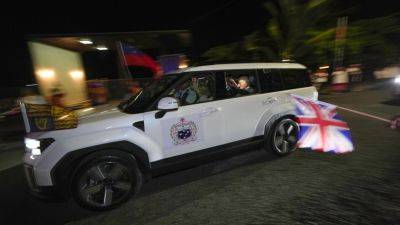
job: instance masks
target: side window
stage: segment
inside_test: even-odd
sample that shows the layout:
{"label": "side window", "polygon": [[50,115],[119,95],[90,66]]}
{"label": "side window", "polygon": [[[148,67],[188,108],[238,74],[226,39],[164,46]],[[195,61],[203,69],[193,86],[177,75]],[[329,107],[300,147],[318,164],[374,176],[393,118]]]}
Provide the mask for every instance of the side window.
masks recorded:
{"label": "side window", "polygon": [[261,89],[262,92],[265,93],[279,91],[283,90],[283,87],[279,69],[263,69],[258,71]]}
{"label": "side window", "polygon": [[231,70],[233,71],[227,70],[229,71],[225,71],[225,96],[226,98],[235,97],[253,94],[258,93],[257,82],[257,78],[255,74],[255,70]]}
{"label": "side window", "polygon": [[304,70],[304,72],[302,76],[303,76],[303,79],[304,85],[302,86],[307,87],[312,86],[311,79],[311,71],[308,70]]}
{"label": "side window", "polygon": [[281,74],[285,89],[291,89],[304,87],[309,85],[307,81],[308,79],[307,71],[303,69],[281,69]]}
{"label": "side window", "polygon": [[206,73],[202,74],[192,74],[189,79],[188,79],[170,91],[169,96],[174,97],[178,99],[181,105],[188,105],[206,102],[211,101],[215,99],[215,77],[213,73]]}

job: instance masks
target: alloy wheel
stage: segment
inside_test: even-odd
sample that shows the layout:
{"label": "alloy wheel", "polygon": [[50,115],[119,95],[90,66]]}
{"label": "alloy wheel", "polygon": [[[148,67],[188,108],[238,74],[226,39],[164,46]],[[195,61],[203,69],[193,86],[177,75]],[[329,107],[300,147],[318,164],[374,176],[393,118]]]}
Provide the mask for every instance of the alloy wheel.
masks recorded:
{"label": "alloy wheel", "polygon": [[280,122],[277,127],[274,133],[274,144],[277,151],[282,154],[290,153],[290,152],[295,150],[297,145],[298,136],[299,128],[297,124],[293,121],[289,119]]}
{"label": "alloy wheel", "polygon": [[132,188],[132,181],[130,177],[128,168],[121,164],[117,162],[102,162],[95,165],[86,170],[81,177],[78,184],[80,198],[88,204],[97,207],[107,207],[118,203],[126,197],[130,192]]}

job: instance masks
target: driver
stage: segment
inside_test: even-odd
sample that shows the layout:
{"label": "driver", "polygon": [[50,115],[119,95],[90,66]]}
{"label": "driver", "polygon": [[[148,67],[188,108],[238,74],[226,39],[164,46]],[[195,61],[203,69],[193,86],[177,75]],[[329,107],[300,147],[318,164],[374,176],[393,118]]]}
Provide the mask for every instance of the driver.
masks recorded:
{"label": "driver", "polygon": [[195,80],[194,81],[193,78],[191,82],[184,82],[181,87],[177,90],[175,94],[175,98],[179,99],[181,104],[184,105],[186,105],[196,103],[197,99],[199,98],[198,94],[195,90],[194,86]]}

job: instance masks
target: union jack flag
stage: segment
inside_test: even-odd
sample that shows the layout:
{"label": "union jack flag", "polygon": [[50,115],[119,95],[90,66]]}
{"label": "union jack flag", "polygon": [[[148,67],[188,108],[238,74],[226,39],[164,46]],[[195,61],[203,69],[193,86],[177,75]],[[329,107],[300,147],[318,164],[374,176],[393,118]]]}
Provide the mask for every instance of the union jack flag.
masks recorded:
{"label": "union jack flag", "polygon": [[341,119],[336,110],[336,106],[334,105],[297,96],[292,95],[296,108],[297,121],[300,127],[300,131],[298,135],[298,148],[310,148],[317,151],[325,152],[344,153],[353,151],[354,149],[348,125]]}

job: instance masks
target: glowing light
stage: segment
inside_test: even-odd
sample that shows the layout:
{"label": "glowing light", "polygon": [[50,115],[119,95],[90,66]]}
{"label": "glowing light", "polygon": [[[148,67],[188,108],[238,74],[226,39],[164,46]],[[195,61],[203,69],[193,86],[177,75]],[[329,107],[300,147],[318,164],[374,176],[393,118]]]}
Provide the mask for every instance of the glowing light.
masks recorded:
{"label": "glowing light", "polygon": [[40,141],[35,139],[25,138],[25,146],[27,149],[28,150],[33,154],[31,155],[39,155],[41,154],[40,145]]}
{"label": "glowing light", "polygon": [[35,139],[25,138],[25,144],[26,148],[31,149],[36,149],[40,147],[40,141]]}
{"label": "glowing light", "polygon": [[48,69],[40,69],[42,70],[38,70],[36,73],[39,77],[45,79],[49,79],[54,78],[55,74],[54,70]]}
{"label": "glowing light", "polygon": [[292,60],[288,59],[283,59],[282,62],[290,62]]}
{"label": "glowing light", "polygon": [[185,63],[183,63],[178,66],[180,70],[181,69],[186,68],[189,66]]}
{"label": "glowing light", "polygon": [[400,84],[400,76],[399,76],[395,78],[394,82],[398,84]]}
{"label": "glowing light", "polygon": [[78,41],[81,43],[87,45],[91,45],[94,43],[89,39],[82,39]]}
{"label": "glowing light", "polygon": [[41,155],[41,150],[39,149],[32,149],[32,153],[31,151],[32,155]]}
{"label": "glowing light", "polygon": [[327,69],[331,67],[328,66],[320,66],[319,69]]}
{"label": "glowing light", "polygon": [[60,117],[59,116],[58,120],[62,120],[68,117],[69,117],[69,115],[65,115]]}
{"label": "glowing light", "polygon": [[83,72],[78,70],[74,71],[72,71],[69,73],[72,79],[75,80],[82,80],[84,76]]}
{"label": "glowing light", "polygon": [[91,107],[92,108],[88,108],[81,111],[84,112],[85,112],[95,109]]}
{"label": "glowing light", "polygon": [[96,49],[100,51],[105,51],[109,49],[105,46],[97,46]]}

